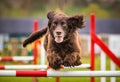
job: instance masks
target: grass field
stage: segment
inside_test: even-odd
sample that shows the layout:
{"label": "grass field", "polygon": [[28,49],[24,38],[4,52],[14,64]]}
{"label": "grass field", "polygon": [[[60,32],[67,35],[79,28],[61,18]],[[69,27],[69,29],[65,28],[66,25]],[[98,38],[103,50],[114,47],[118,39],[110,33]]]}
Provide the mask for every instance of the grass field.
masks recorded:
{"label": "grass field", "polygon": [[[0,77],[0,82],[33,82],[33,78],[31,77]],[[60,82],[90,82],[90,77],[61,77],[60,80]],[[47,78],[43,77],[38,77],[38,82],[55,82],[56,78],[50,77]],[[95,59],[95,68],[96,70],[100,70],[100,59],[98,55]],[[111,59],[107,58],[106,70],[109,70],[110,68],[110,60]],[[89,58],[87,57],[83,57],[82,59],[83,63],[90,63],[89,60]],[[66,69],[69,70],[76,70],[79,71],[77,70],[82,71],[84,70],[89,71],[89,69],[81,69],[75,68],[77,69]],[[100,82],[100,77],[96,77],[95,80],[95,82]],[[116,82],[120,82],[120,77],[117,77],[116,80]],[[110,82],[110,77],[107,77],[106,82]],[[116,65],[116,70],[120,70],[120,67],[119,69]],[[2,66],[3,64],[4,63],[0,63]]]}

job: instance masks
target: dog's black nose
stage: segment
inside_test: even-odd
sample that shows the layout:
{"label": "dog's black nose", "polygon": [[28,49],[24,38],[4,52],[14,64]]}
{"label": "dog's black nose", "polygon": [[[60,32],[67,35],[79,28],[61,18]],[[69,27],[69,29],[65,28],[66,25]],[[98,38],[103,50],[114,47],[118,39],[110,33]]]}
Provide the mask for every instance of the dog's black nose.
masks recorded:
{"label": "dog's black nose", "polygon": [[57,35],[61,35],[61,32],[56,32]]}

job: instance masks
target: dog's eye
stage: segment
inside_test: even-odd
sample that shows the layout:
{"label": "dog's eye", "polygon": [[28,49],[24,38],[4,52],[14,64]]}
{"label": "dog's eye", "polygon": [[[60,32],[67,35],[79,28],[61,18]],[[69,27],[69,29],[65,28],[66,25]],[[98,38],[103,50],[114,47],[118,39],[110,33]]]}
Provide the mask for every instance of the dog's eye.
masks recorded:
{"label": "dog's eye", "polygon": [[52,26],[56,26],[56,24],[54,23],[52,23]]}
{"label": "dog's eye", "polygon": [[65,28],[67,27],[67,24],[65,23],[61,25]]}
{"label": "dog's eye", "polygon": [[66,27],[68,25],[65,23],[61,26]]}
{"label": "dog's eye", "polygon": [[56,26],[57,24],[57,22],[53,22],[52,25],[52,26]]}
{"label": "dog's eye", "polygon": [[62,26],[65,27],[68,25],[64,22],[61,22]]}

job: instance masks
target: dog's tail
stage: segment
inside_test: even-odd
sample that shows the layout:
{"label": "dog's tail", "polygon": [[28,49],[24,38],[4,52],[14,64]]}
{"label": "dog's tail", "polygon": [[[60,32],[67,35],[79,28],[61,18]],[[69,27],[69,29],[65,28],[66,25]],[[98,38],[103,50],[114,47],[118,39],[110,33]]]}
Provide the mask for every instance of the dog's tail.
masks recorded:
{"label": "dog's tail", "polygon": [[31,43],[40,38],[44,35],[46,34],[47,30],[48,27],[46,27],[38,31],[31,34],[23,43],[23,47],[25,47],[30,43]]}

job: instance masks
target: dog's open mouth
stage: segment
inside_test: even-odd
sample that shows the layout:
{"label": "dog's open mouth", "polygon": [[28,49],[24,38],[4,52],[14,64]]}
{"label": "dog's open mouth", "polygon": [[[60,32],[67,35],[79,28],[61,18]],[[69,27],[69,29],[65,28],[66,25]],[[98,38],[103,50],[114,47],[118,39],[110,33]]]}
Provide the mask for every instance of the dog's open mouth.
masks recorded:
{"label": "dog's open mouth", "polygon": [[55,36],[55,40],[58,44],[59,43],[63,42],[63,37],[61,36]]}

